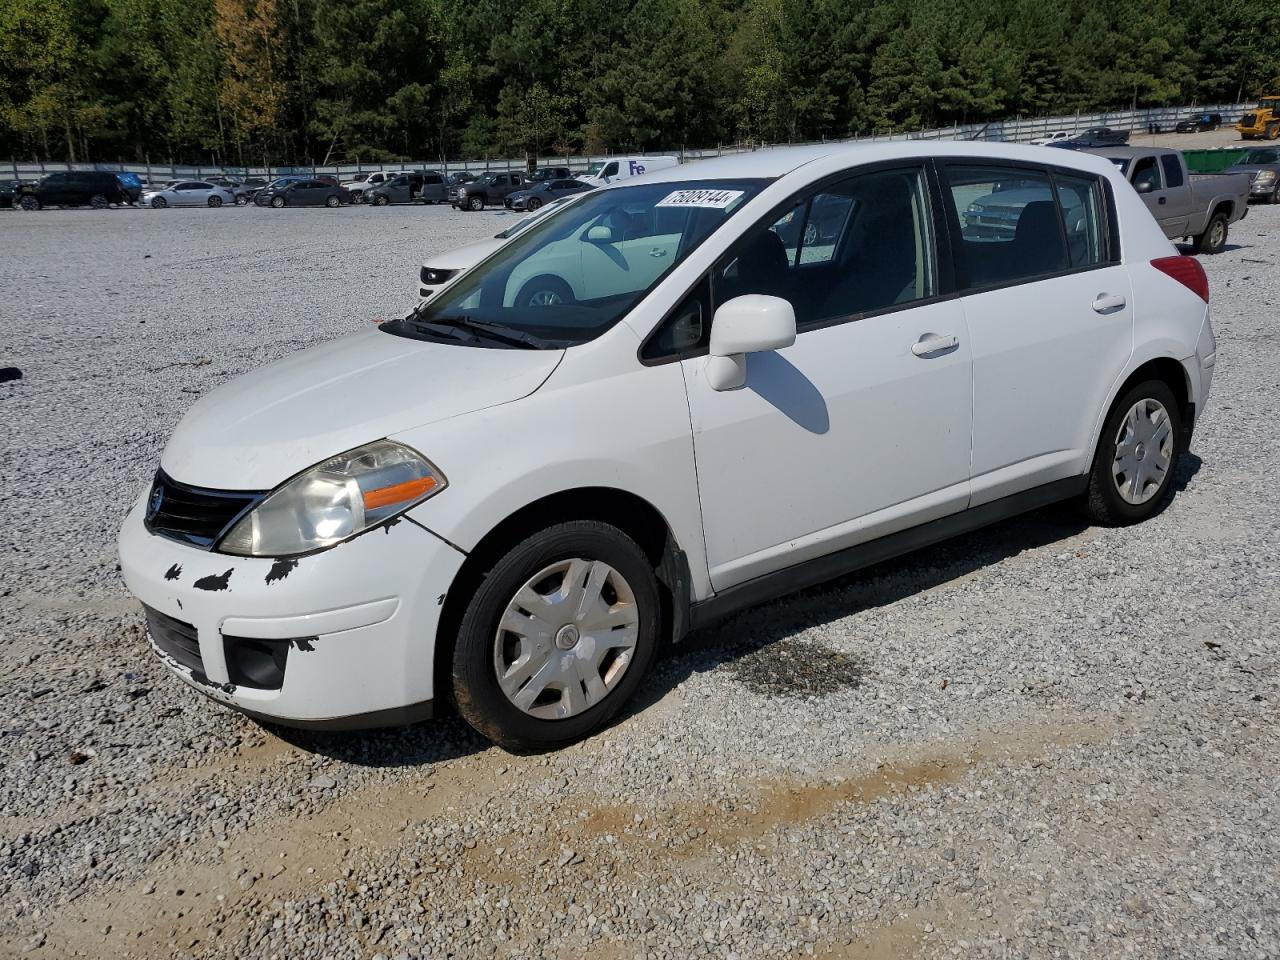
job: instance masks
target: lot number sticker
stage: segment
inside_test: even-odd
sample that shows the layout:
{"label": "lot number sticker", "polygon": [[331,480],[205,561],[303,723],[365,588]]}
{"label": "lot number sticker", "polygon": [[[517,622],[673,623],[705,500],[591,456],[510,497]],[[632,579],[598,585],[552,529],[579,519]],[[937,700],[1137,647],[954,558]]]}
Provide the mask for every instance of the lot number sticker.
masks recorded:
{"label": "lot number sticker", "polygon": [[725,210],[744,195],[744,190],[725,190],[701,189],[699,190],[678,190],[671,193],[654,206],[659,207],[692,207]]}

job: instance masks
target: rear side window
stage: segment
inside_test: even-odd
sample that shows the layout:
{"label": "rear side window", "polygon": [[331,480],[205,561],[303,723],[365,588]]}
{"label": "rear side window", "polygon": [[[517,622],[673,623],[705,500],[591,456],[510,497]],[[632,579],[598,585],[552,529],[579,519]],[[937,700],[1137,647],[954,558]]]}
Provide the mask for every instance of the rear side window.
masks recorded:
{"label": "rear side window", "polygon": [[1072,269],[1101,264],[1107,260],[1104,233],[1103,201],[1100,182],[1095,177],[1055,172],[1053,177],[1059,205],[1062,212],[1070,262]]}
{"label": "rear side window", "polygon": [[1166,188],[1182,187],[1184,180],[1181,166],[1178,156],[1171,154],[1162,154],[1160,159],[1163,169]]}
{"label": "rear side window", "polygon": [[956,252],[959,284],[963,290],[1004,284],[1069,270],[1070,260],[1053,185],[1046,171],[973,165],[947,167],[948,187],[960,227],[960,241]]}

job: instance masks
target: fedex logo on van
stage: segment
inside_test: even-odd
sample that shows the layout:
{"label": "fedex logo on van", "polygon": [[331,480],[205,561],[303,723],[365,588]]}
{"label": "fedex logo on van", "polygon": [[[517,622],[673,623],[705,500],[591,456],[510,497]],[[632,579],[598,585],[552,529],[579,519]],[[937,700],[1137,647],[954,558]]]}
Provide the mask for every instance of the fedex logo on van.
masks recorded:
{"label": "fedex logo on van", "polygon": [[634,176],[645,173],[645,165],[635,160],[630,160],[629,165],[630,175]]}

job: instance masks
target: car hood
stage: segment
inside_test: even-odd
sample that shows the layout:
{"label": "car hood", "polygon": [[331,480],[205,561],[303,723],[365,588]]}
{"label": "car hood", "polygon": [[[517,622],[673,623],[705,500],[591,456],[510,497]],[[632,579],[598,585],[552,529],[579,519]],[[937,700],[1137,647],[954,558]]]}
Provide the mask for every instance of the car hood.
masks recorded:
{"label": "car hood", "polygon": [[162,455],[163,470],[180,482],[218,489],[267,490],[326,458],[365,443],[413,428],[519,399],[537,390],[561,361],[563,350],[486,349],[413,340],[374,329],[325,343],[250,372],[201,398],[182,419]]}
{"label": "car hood", "polygon": [[471,268],[507,242],[505,239],[489,238],[443,252],[424,261],[424,266],[430,269],[447,270],[461,270]]}
{"label": "car hood", "polygon": [[1251,174],[1266,171],[1280,171],[1280,163],[1274,163],[1270,164],[1243,164],[1233,165],[1221,171],[1224,175],[1237,174]]}

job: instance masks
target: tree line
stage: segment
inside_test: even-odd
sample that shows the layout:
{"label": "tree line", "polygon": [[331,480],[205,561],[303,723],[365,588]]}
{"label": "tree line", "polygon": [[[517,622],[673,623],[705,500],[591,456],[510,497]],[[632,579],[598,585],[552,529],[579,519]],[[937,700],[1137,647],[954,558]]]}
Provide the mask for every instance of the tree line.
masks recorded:
{"label": "tree line", "polygon": [[710,0],[284,0],[0,0],[0,156],[25,158],[278,164],[668,150],[742,141],[777,143],[1028,116],[1195,102],[1233,101],[1275,89],[1280,81],[1280,4],[1240,0]]}

